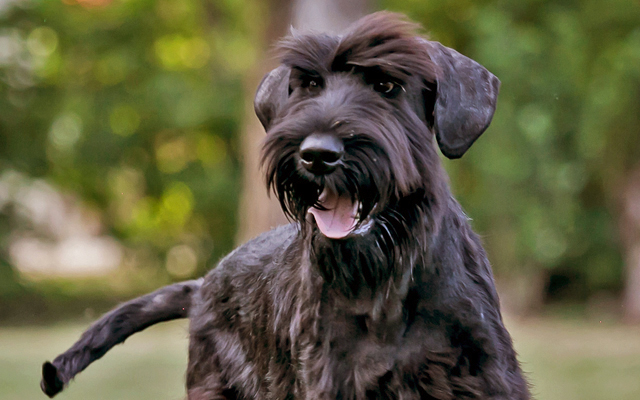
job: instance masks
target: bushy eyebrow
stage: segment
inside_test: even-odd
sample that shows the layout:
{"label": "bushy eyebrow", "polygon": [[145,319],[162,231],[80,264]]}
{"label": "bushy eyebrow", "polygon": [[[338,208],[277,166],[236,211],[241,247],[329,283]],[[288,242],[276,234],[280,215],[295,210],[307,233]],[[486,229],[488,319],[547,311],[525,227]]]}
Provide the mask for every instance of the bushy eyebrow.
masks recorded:
{"label": "bushy eyebrow", "polygon": [[350,72],[355,66],[359,73],[371,75],[379,74],[388,76],[393,80],[401,83],[416,75],[427,82],[436,82],[438,68],[432,62],[422,38],[416,33],[417,25],[409,22],[394,14],[383,13],[364,20],[342,36],[306,34],[294,32],[282,41],[278,47],[281,57],[281,62],[289,67],[311,72],[311,75],[323,75],[333,72]]}
{"label": "bushy eyebrow", "polygon": [[334,59],[335,50],[339,42],[337,37],[325,35],[294,34],[281,41],[278,47],[282,64],[304,71],[314,71],[318,73],[330,71],[330,60]]}

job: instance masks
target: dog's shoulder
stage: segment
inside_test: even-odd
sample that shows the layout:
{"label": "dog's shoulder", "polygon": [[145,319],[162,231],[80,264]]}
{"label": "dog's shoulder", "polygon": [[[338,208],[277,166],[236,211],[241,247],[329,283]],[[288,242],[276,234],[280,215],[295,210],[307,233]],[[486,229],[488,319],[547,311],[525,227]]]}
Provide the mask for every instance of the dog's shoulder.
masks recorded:
{"label": "dog's shoulder", "polygon": [[279,226],[252,239],[236,248],[219,262],[216,268],[211,271],[208,275],[232,275],[237,276],[247,274],[261,274],[266,272],[273,264],[278,262],[299,236],[299,224],[292,223],[287,225]]}
{"label": "dog's shoulder", "polygon": [[268,288],[279,265],[299,236],[299,228],[294,223],[272,229],[241,245],[221,260],[215,268],[206,275],[197,301],[199,305],[194,314],[204,314],[208,312],[217,313],[242,307],[252,309],[263,297],[268,292]]}

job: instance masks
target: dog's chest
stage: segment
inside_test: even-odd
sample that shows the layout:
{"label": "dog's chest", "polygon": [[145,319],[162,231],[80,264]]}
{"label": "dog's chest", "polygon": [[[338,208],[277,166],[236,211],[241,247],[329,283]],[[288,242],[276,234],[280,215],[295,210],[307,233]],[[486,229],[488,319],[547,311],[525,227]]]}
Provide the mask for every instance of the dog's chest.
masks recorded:
{"label": "dog's chest", "polygon": [[406,327],[399,299],[394,299],[398,304],[391,307],[389,299],[382,304],[374,298],[347,299],[325,293],[324,300],[320,306],[315,329],[303,335],[297,343],[297,362],[301,367],[298,378],[298,392],[301,398],[310,399],[338,398],[359,399],[371,398],[371,391],[377,391],[380,386],[380,380],[397,370],[402,361],[397,358],[402,352]]}

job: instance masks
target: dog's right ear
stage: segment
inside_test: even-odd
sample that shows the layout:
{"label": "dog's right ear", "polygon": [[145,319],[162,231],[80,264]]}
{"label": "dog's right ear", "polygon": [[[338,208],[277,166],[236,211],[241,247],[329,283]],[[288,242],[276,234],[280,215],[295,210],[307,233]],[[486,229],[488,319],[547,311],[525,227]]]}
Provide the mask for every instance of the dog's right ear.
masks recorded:
{"label": "dog's right ear", "polygon": [[265,75],[258,87],[254,101],[254,107],[256,114],[267,132],[277,116],[282,106],[287,100],[289,93],[289,80],[290,68],[284,66],[280,66]]}

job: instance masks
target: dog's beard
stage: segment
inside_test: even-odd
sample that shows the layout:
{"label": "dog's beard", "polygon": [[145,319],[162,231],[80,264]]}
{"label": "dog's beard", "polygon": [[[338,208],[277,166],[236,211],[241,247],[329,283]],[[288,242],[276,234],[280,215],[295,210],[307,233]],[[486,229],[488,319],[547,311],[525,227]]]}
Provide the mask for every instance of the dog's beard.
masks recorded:
{"label": "dog's beard", "polygon": [[393,181],[382,171],[375,170],[371,165],[364,165],[360,158],[348,160],[334,172],[328,175],[315,176],[305,171],[297,165],[295,155],[280,157],[272,163],[267,163],[271,167],[266,179],[280,202],[284,212],[290,218],[299,222],[303,228],[316,227],[326,237],[332,239],[344,239],[353,234],[361,234],[367,231],[374,213],[386,204],[392,189],[388,183]]}

